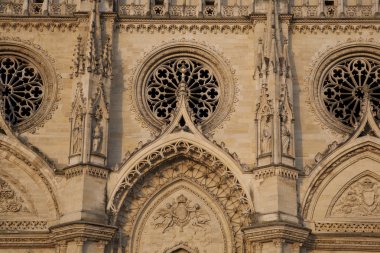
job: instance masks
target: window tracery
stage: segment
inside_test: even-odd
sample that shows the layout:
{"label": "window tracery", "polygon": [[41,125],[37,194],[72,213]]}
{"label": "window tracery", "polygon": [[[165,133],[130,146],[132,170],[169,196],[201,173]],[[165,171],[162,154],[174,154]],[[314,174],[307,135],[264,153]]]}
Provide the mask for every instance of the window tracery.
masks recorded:
{"label": "window tracery", "polygon": [[31,117],[39,108],[42,102],[44,96],[43,87],[43,80],[37,68],[25,60],[14,56],[2,56],[0,59],[0,83],[2,98],[2,103],[5,117],[7,121],[14,125],[16,125]]}
{"label": "window tracery", "polygon": [[181,82],[186,83],[188,94],[188,104],[194,114],[195,119],[198,123],[209,118],[216,109],[219,102],[219,85],[217,79],[210,70],[203,64],[195,60],[187,58],[181,58],[167,61],[158,66],[151,74],[146,85],[146,97],[150,109],[157,118],[168,121],[172,111],[176,108],[178,87]]}
{"label": "window tracery", "polygon": [[354,127],[360,122],[360,109],[364,98],[367,94],[373,106],[374,113],[379,120],[380,113],[380,62],[366,57],[355,57],[353,58],[345,59],[340,61],[331,68],[328,71],[323,78],[321,88],[321,94],[324,106],[331,116],[332,116],[348,127]]}

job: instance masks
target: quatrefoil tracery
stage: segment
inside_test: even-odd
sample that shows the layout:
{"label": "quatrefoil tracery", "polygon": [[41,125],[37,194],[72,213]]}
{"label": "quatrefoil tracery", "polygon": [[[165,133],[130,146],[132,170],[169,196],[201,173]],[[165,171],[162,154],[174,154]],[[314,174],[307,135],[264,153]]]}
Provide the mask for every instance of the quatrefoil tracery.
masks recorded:
{"label": "quatrefoil tracery", "polygon": [[43,83],[42,78],[37,69],[32,65],[26,61],[20,58],[11,56],[0,57],[0,88],[2,99],[3,112],[6,120],[13,125],[17,125],[32,116],[39,108],[42,102],[44,94]]}
{"label": "quatrefoil tracery", "polygon": [[372,59],[361,57],[356,57],[354,58],[346,59],[336,64],[325,74],[321,88],[321,96],[324,106],[331,116],[339,120],[340,122],[349,127],[353,127],[357,125],[360,120],[360,111],[365,96],[367,95],[372,105],[374,116],[380,121],[380,63],[377,61]]}

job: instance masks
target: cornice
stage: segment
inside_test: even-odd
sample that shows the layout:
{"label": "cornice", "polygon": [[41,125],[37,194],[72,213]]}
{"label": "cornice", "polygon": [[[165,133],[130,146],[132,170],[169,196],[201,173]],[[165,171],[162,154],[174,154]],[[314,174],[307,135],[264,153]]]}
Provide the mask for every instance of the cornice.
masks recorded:
{"label": "cornice", "polygon": [[365,236],[356,234],[349,237],[347,234],[324,234],[322,235],[316,235],[311,237],[306,244],[308,249],[309,248],[321,250],[330,250],[349,251],[353,251],[355,250],[359,252],[378,251],[380,247],[380,238],[379,234],[371,234],[371,236]]}
{"label": "cornice", "polygon": [[50,235],[49,233],[30,233],[26,234],[15,233],[11,234],[0,234],[0,248],[30,248],[34,247],[43,248],[50,248],[54,247],[53,241],[51,240]]}
{"label": "cornice", "polygon": [[253,170],[253,174],[256,180],[260,179],[264,179],[269,177],[278,176],[289,179],[293,180],[297,180],[299,172],[294,168],[282,166],[268,166],[266,167],[261,167]]}
{"label": "cornice", "polygon": [[64,31],[72,32],[76,32],[80,24],[80,19],[73,17],[68,18],[68,17],[51,18],[51,17],[42,18],[28,17],[15,16],[9,17],[0,16],[0,29],[7,31],[21,31],[21,30],[33,32],[38,31],[40,32],[45,30],[53,32],[66,32]]}
{"label": "cornice", "polygon": [[351,23],[349,24],[355,23],[359,24],[368,23],[375,23],[380,24],[380,20],[377,18],[372,17],[370,18],[293,18],[292,20],[292,24],[344,24]]}
{"label": "cornice", "polygon": [[358,32],[364,30],[371,30],[376,32],[380,32],[380,23],[379,19],[369,18],[370,19],[357,18],[359,19],[337,18],[321,18],[319,19],[292,19],[290,26],[290,30],[294,33],[301,32],[299,33],[330,32],[339,32],[343,33],[348,32]]}
{"label": "cornice", "polygon": [[55,226],[51,227],[52,238],[56,241],[60,241],[64,240],[68,241],[73,240],[77,238],[83,238],[95,240],[102,240],[107,241],[111,240],[117,228],[112,226],[100,224],[81,222],[76,223],[72,223],[62,224]]}
{"label": "cornice", "polygon": [[257,242],[266,242],[271,241],[277,239],[282,239],[293,242],[303,242],[307,240],[311,231],[310,229],[299,226],[295,224],[279,223],[271,224],[266,224],[254,225],[250,227],[246,227],[242,229],[244,232],[244,236],[246,241]]}
{"label": "cornice", "polygon": [[186,32],[193,33],[198,32],[203,33],[207,32],[216,33],[248,33],[254,30],[255,22],[252,22],[249,18],[233,19],[185,19],[175,19],[159,18],[161,19],[143,18],[139,19],[133,18],[123,18],[118,19],[115,26],[115,29],[120,32],[147,32],[151,33],[158,32],[167,32],[171,33],[175,32],[186,33]]}
{"label": "cornice", "polygon": [[376,234],[380,235],[380,223],[370,222],[350,222],[346,223],[342,222],[317,222],[313,225],[315,226],[315,231],[319,233],[343,233],[347,235],[347,233],[365,233]]}

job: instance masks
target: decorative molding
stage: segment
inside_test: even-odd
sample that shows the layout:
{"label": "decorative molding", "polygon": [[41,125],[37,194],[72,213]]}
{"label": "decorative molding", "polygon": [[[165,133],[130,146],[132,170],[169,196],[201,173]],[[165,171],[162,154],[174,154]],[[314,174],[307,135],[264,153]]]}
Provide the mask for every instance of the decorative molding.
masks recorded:
{"label": "decorative molding", "polygon": [[46,31],[53,32],[77,32],[80,24],[78,18],[35,18],[21,17],[19,16],[11,18],[12,17],[6,17],[2,16],[0,19],[0,29],[6,32],[16,31],[19,32],[37,32],[35,31],[42,32]]}
{"label": "decorative molding", "polygon": [[368,222],[344,222],[346,223],[340,222],[317,222],[315,223],[314,224],[315,228],[315,232],[332,233],[380,233],[380,223]]}
{"label": "decorative molding", "polygon": [[83,241],[88,239],[94,241],[110,241],[114,235],[116,231],[116,227],[106,225],[91,223],[81,222],[77,222],[79,223],[62,224],[54,226],[50,228],[51,232],[51,236],[54,241],[59,242],[57,241],[72,240],[79,239],[79,243],[83,242]]}
{"label": "decorative molding", "polygon": [[189,247],[188,243],[186,242],[180,242],[175,245],[171,247],[167,247],[164,251],[164,253],[171,253],[176,252],[176,250],[180,249],[184,249],[189,253],[200,253],[200,252],[198,248],[193,248]]}
{"label": "decorative molding", "polygon": [[28,234],[20,233],[14,233],[0,234],[0,248],[35,248],[53,248],[54,244],[51,238],[49,233],[42,233],[38,232],[40,233],[26,233]]}
{"label": "decorative molding", "polygon": [[175,22],[168,20],[140,20],[120,19],[120,22],[116,23],[115,29],[120,32],[125,32],[132,33],[136,32],[161,33],[180,33],[184,34],[189,33],[206,33],[243,34],[247,34],[254,30],[255,25],[249,21],[244,20],[240,20],[226,21],[221,20],[218,22],[207,20],[202,20],[202,22],[193,20],[175,20]]}
{"label": "decorative molding", "polygon": [[280,243],[284,240],[287,242],[297,242],[304,243],[309,236],[311,231],[309,229],[294,225],[291,225],[283,223],[279,223],[277,224],[260,225],[243,228],[244,236],[244,241],[253,243],[268,242],[280,242]]}
{"label": "decorative molding", "polygon": [[328,157],[328,155],[335,151],[338,147],[342,146],[345,142],[345,141],[338,143],[337,141],[333,141],[332,143],[328,145],[326,149],[322,152],[318,152],[315,156],[314,159],[308,162],[307,163],[303,169],[305,175],[310,175],[311,172],[316,168],[319,163],[327,157]]}
{"label": "decorative molding", "polygon": [[325,250],[338,251],[344,251],[342,252],[348,251],[369,252],[373,252],[377,251],[380,247],[380,241],[378,236],[370,236],[350,235],[352,236],[347,235],[343,237],[342,235],[333,236],[328,233],[325,235],[316,235],[307,242],[306,247],[309,249]]}
{"label": "decorative molding", "polygon": [[157,64],[169,59],[180,57],[189,57],[198,59],[210,68],[218,80],[221,94],[224,94],[219,99],[219,105],[211,117],[201,123],[202,128],[204,133],[209,132],[216,128],[223,128],[222,122],[229,120],[231,114],[235,111],[234,107],[237,102],[237,95],[239,91],[237,83],[237,78],[229,60],[218,50],[213,46],[211,46],[205,42],[182,38],[180,39],[173,39],[153,47],[149,52],[145,52],[142,58],[137,61],[132,69],[132,73],[129,78],[129,91],[132,110],[136,115],[136,119],[145,127],[149,128],[150,131],[156,135],[160,132],[163,122],[157,119],[149,109],[144,94],[144,83],[151,72]]}
{"label": "decorative molding", "polygon": [[79,166],[72,167],[65,169],[64,170],[65,175],[66,179],[68,179],[85,174],[95,177],[100,178],[106,179],[108,176],[108,169],[98,167],[94,167],[86,166],[79,165]]}
{"label": "decorative molding", "polygon": [[376,19],[371,19],[358,21],[358,19],[302,19],[298,19],[291,22],[290,29],[292,33],[338,33],[352,33],[350,32],[358,33],[364,30],[369,30],[375,32],[380,32],[380,26]]}
{"label": "decorative molding", "polygon": [[26,220],[22,221],[18,220],[8,220],[4,221],[0,221],[0,230],[8,232],[9,231],[46,231],[48,230],[47,221],[37,220]]}
{"label": "decorative molding", "polygon": [[254,170],[253,174],[256,180],[263,179],[265,179],[269,177],[279,176],[285,178],[293,180],[297,180],[298,178],[298,171],[297,171],[293,169],[280,167],[275,167],[277,168],[262,168],[255,170]]}

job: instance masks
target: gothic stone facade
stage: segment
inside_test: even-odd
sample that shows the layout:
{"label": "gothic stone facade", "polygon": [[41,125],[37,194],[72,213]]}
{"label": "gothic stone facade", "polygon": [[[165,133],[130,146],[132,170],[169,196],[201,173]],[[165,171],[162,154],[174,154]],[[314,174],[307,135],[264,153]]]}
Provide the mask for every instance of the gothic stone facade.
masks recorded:
{"label": "gothic stone facade", "polygon": [[380,25],[378,0],[201,0],[121,0],[115,1],[67,0],[0,0],[0,87],[1,93],[0,146],[0,253],[275,253],[380,252]]}

